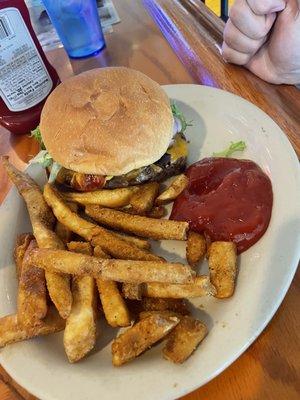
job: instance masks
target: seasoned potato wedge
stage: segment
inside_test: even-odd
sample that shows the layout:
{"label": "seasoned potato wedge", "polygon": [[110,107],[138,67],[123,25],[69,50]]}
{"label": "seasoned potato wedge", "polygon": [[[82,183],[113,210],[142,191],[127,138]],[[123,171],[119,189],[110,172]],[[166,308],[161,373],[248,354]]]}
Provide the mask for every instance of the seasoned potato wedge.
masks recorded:
{"label": "seasoned potato wedge", "polygon": [[[75,276],[72,281],[72,288],[73,302],[70,314],[66,321],[66,325],[64,333],[64,347],[68,358],[71,363],[76,362],[83,358],[88,352],[94,348],[96,340],[96,327],[95,306],[96,302],[95,279],[89,276]],[[86,242],[71,242],[66,245],[70,251],[83,254],[92,255],[93,251],[90,243]]]}
{"label": "seasoned potato wedge", "polygon": [[169,203],[175,200],[183,191],[187,186],[188,184],[188,179],[186,175],[182,174],[176,177],[168,188],[158,196],[155,202],[156,205],[160,205]]}
{"label": "seasoned potato wedge", "polygon": [[216,289],[216,293],[215,297],[220,298],[227,298],[232,296],[234,292],[236,276],[237,274],[237,252],[236,245],[232,242],[224,242],[220,241],[211,243],[209,250],[209,259],[208,259],[210,275],[210,279],[212,283]]}
{"label": "seasoned potato wedge", "polygon": [[26,327],[18,322],[18,318],[17,314],[8,315],[0,319],[0,347],[3,347],[9,344],[33,338],[34,337],[42,335],[47,335],[53,333],[58,332],[64,329],[65,322],[59,315],[54,307],[49,308],[49,309],[45,319],[44,319],[42,324],[36,326],[30,327]]}
{"label": "seasoned potato wedge", "polygon": [[130,204],[133,211],[137,214],[143,215],[150,211],[152,208],[159,191],[159,184],[156,182],[151,182],[140,186],[138,190],[133,194],[130,200]]}
{"label": "seasoned potato wedge", "polygon": [[[18,311],[18,322],[26,327],[30,327],[41,324],[43,319],[46,315],[48,307],[47,306],[45,271],[33,265],[29,265],[24,262],[21,270],[18,289],[17,307]],[[37,244],[35,240],[32,240],[29,245],[24,256],[25,260],[28,252],[29,254],[32,249],[37,248]]]}
{"label": "seasoned potato wedge", "polygon": [[[29,214],[32,225],[34,236],[38,244],[39,248],[56,249],[64,249],[64,244],[53,231],[55,219],[51,210],[48,206],[39,187],[34,180],[26,174],[19,171],[3,157],[2,162],[10,178],[15,185],[25,201]],[[72,301],[69,278],[67,275],[56,273],[46,271],[45,276],[50,297],[63,318],[67,318],[70,312]]]}
{"label": "seasoned potato wedge", "polygon": [[114,366],[119,366],[132,360],[149,348],[158,341],[167,335],[180,321],[178,317],[165,317],[159,314],[155,314],[143,319],[121,334],[112,342],[112,361]]}
{"label": "seasoned potato wedge", "polygon": [[207,333],[207,329],[205,324],[194,318],[190,316],[185,316],[181,318],[179,323],[169,335],[168,335],[166,344],[163,350],[164,359],[165,358],[175,363],[182,363],[190,356],[200,343],[205,337]]}
{"label": "seasoned potato wedge", "polygon": [[188,236],[186,250],[186,254],[187,260],[189,264],[190,265],[195,268],[200,261],[205,257],[206,251],[206,241],[204,235],[191,231],[189,231]]}
{"label": "seasoned potato wedge", "polygon": [[34,236],[30,233],[25,233],[18,236],[16,240],[14,251],[14,258],[18,280],[19,280],[21,271],[22,269],[22,265],[25,253],[30,243],[34,238]]}

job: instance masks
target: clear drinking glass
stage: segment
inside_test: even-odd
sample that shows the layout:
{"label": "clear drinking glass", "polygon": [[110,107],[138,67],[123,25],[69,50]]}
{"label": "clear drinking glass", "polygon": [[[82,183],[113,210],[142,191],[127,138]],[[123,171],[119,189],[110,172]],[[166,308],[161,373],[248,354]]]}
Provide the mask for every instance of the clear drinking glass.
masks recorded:
{"label": "clear drinking glass", "polygon": [[49,16],[69,56],[73,58],[79,58],[93,55],[105,47],[105,41],[101,27],[100,20],[98,13],[96,0],[42,0]]}

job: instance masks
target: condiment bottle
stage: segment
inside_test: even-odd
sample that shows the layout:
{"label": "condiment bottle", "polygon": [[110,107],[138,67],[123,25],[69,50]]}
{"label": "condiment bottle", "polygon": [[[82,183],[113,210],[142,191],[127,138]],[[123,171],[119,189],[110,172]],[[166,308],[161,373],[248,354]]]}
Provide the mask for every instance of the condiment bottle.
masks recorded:
{"label": "condiment bottle", "polygon": [[40,45],[31,25],[29,13],[24,0],[0,0],[0,97],[0,124],[10,131],[17,134],[26,134],[36,127],[39,123],[41,111],[44,103],[47,97],[50,93],[60,82],[57,72],[48,61]]}

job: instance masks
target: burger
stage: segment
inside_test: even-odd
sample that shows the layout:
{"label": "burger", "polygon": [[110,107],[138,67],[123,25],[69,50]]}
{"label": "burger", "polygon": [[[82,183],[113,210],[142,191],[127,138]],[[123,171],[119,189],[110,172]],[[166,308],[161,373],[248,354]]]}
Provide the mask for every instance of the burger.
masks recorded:
{"label": "burger", "polygon": [[142,73],[132,69],[121,67],[111,67],[91,70],[73,77],[60,84],[49,96],[42,111],[40,125],[32,134],[41,144],[42,150],[31,162],[41,164],[49,170],[50,175],[49,179],[74,190],[89,191],[104,188],[119,188],[154,181],[160,181],[182,172],[186,168],[187,154],[187,143],[184,132],[188,125],[184,117],[175,104],[170,104],[170,100],[160,85]]}

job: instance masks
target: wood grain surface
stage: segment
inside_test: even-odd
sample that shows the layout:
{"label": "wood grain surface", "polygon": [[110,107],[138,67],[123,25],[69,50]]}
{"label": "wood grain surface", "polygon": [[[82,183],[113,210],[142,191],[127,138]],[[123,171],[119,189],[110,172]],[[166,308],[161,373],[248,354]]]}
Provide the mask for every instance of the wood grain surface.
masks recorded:
{"label": "wood grain surface", "polygon": [[199,0],[144,0],[144,4],[181,61],[196,81],[209,86],[218,87],[239,95],[257,105],[273,118],[288,136],[299,157],[300,153],[300,97],[298,89],[290,85],[272,85],[266,83],[243,68],[225,63],[220,55],[224,23]]}
{"label": "wood grain surface", "polygon": [[[176,83],[199,83],[224,88],[240,95],[257,104],[276,120],[291,139],[299,155],[300,149],[300,92],[289,86],[278,87],[264,83],[242,68],[228,65],[222,62],[219,52],[223,24],[203,8],[200,1],[173,1],[169,0],[153,1],[144,1],[144,4],[163,33],[164,37],[139,1],[123,0],[113,0],[121,18],[121,23],[114,26],[114,31],[106,36],[107,49],[96,57],[77,61],[70,62],[63,49],[59,49],[47,54],[50,60],[57,69],[62,80],[72,75],[98,66],[123,65],[138,69],[147,74],[161,84]],[[238,360],[212,381],[196,391],[184,397],[185,400],[295,400],[300,398],[300,316],[299,309],[300,287],[300,272],[298,271],[285,299],[272,321],[256,341]],[[24,170],[28,161],[37,151],[36,143],[27,136],[14,136],[0,129],[0,155],[9,154],[14,164]],[[0,370],[0,400],[35,399],[8,376],[2,367]],[[6,176],[0,166],[0,201],[4,198],[10,186]]]}

